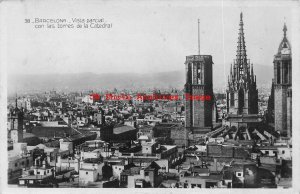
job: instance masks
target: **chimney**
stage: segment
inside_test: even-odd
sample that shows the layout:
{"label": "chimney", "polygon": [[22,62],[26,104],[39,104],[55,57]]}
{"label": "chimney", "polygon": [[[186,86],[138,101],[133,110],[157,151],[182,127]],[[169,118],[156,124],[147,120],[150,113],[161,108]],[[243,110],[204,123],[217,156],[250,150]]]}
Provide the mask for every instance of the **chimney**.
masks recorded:
{"label": "chimney", "polygon": [[40,156],[36,158],[35,161],[35,166],[41,166],[41,157]]}
{"label": "chimney", "polygon": [[57,166],[60,167],[61,167],[61,156],[59,155],[55,156],[57,157]]}
{"label": "chimney", "polygon": [[50,164],[51,160],[50,159],[50,155],[51,154],[47,155],[46,160],[47,158],[47,163]]}
{"label": "chimney", "polygon": [[217,172],[217,159],[215,157],[214,160],[215,169]]}
{"label": "chimney", "polygon": [[157,146],[158,151],[160,149],[161,145],[159,143]]}

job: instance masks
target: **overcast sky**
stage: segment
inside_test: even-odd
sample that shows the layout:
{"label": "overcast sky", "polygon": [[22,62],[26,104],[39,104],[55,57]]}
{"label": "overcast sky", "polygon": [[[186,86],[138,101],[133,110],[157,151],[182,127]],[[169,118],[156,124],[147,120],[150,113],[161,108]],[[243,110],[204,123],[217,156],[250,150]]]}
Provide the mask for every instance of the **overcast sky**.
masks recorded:
{"label": "overcast sky", "polygon": [[[155,1],[130,2],[112,1],[71,1],[24,1],[7,3],[7,11],[1,14],[6,22],[7,52],[7,70],[8,74],[65,73],[94,72],[94,73],[131,72],[143,73],[184,70],[185,55],[197,54],[197,18],[201,19],[201,54],[213,55],[214,71],[224,72],[224,67],[229,67],[236,54],[240,12],[242,11],[244,16],[244,31],[248,58],[255,64],[267,65],[272,66],[273,57],[283,36],[283,23],[286,22],[288,30],[287,34],[290,41],[292,37],[291,28],[294,15],[292,9],[293,3],[273,2],[250,4],[244,1],[240,4],[237,0],[233,2],[223,1],[223,7],[221,1],[206,2],[202,1],[177,1],[172,4],[168,1],[159,2]],[[113,24],[112,29],[35,29],[33,24],[24,24],[25,18],[63,18],[67,19],[76,18],[104,18],[107,22]],[[226,77],[228,73],[225,69]]]}

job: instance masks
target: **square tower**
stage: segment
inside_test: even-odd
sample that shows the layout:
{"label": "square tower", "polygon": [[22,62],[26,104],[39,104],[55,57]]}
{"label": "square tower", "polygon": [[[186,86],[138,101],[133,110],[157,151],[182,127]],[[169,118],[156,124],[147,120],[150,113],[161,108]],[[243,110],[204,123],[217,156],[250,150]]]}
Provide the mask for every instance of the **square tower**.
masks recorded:
{"label": "square tower", "polygon": [[278,53],[275,55],[273,63],[274,63],[274,98],[275,126],[275,130],[280,132],[284,136],[291,136],[292,126],[292,62],[291,47],[289,42],[286,36],[287,29],[285,23],[283,28],[284,34],[283,40],[281,42],[278,49]]}
{"label": "square tower", "polygon": [[9,126],[8,126],[10,131],[9,131],[11,138],[14,144],[15,143],[19,143],[23,141],[23,121],[24,115],[23,111],[17,108],[17,102],[16,104],[16,108],[11,111],[10,112],[8,116],[8,120]]}
{"label": "square tower", "polygon": [[212,64],[213,64],[211,55],[192,55],[186,57],[186,63],[185,61],[186,69],[185,100],[186,123],[185,124],[186,128],[193,132],[193,134],[203,134],[211,131],[212,127],[213,101],[213,81]]}

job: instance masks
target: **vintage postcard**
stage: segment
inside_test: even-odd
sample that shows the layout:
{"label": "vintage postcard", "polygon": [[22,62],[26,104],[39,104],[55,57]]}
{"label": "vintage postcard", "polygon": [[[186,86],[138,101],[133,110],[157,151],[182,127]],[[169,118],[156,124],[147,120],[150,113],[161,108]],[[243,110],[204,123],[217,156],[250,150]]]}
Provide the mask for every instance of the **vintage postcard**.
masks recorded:
{"label": "vintage postcard", "polygon": [[4,1],[0,1],[1,124],[1,189],[3,193],[40,192],[54,192],[50,188],[58,192],[83,192],[75,189],[93,188],[92,192],[120,192],[139,193],[168,192],[172,193],[193,192],[254,192],[265,192],[294,193],[299,192],[299,118],[299,61],[300,5],[298,0],[280,1],[236,1],[216,0],[212,1],[156,0],[149,1],[61,0],[34,0]]}

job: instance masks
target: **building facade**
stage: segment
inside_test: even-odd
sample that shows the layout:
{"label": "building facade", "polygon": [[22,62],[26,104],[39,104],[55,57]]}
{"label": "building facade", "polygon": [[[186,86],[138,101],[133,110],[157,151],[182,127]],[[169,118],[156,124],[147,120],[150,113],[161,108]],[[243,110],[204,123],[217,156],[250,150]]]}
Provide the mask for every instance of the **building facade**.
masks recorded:
{"label": "building facade", "polygon": [[274,82],[273,80],[274,88],[274,92],[275,126],[275,131],[280,131],[282,135],[286,135],[290,137],[292,130],[292,63],[291,46],[286,36],[287,27],[284,23],[283,33],[284,31],[284,36],[280,44],[278,49],[278,53],[275,55],[273,63],[274,63]]}

